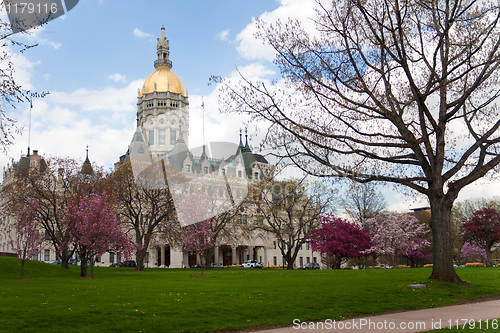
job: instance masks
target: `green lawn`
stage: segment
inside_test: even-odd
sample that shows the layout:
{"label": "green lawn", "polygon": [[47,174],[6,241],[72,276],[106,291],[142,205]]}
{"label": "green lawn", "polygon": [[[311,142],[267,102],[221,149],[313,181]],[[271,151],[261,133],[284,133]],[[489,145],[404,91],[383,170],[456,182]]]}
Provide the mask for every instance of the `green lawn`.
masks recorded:
{"label": "green lawn", "polygon": [[[338,319],[369,314],[434,307],[459,303],[469,300],[500,296],[500,268],[462,268],[457,271],[463,280],[471,283],[465,286],[427,281],[431,269],[351,270],[290,271],[263,269],[221,269],[206,271],[208,278],[192,278],[190,274],[199,274],[199,270],[151,269],[138,273],[128,268],[95,268],[96,280],[79,279],[79,266],[64,270],[58,266],[29,261],[26,265],[26,274],[30,279],[19,280],[20,264],[16,259],[0,257],[0,332],[209,332],[223,330],[238,330],[257,326],[290,325],[294,319],[307,320]],[[427,283],[429,288],[413,290],[407,286],[411,283]]]}

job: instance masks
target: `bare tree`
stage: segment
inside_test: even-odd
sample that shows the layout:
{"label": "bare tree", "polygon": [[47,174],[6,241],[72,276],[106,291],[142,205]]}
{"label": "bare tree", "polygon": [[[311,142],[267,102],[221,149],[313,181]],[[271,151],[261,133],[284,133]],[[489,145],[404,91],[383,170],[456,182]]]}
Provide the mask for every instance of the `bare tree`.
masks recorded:
{"label": "bare tree", "polygon": [[326,211],[332,198],[325,190],[320,187],[309,187],[302,181],[295,180],[279,181],[269,178],[261,181],[253,186],[251,204],[255,205],[256,211],[263,217],[262,221],[257,221],[257,223],[250,226],[253,229],[259,229],[268,232],[274,236],[276,240],[276,244],[287,263],[287,269],[292,271],[299,249],[309,240],[310,230],[317,228],[320,224],[320,216]]}
{"label": "bare tree", "polygon": [[426,1],[375,0],[371,1],[345,0],[329,2],[327,6],[318,0],[318,10],[315,18],[316,32],[306,32],[298,21],[268,25],[261,21],[259,36],[277,51],[276,61],[284,78],[278,87],[242,80],[241,85],[224,84],[222,109],[228,112],[236,111],[251,114],[256,121],[264,120],[271,123],[265,142],[278,155],[286,158],[307,173],[325,177],[349,177],[358,182],[383,181],[405,186],[428,197],[432,213],[431,223],[433,242],[433,268],[430,278],[450,282],[461,282],[454,269],[450,233],[450,219],[453,203],[463,188],[488,174],[492,174],[499,164],[500,124],[498,101],[500,95],[499,80],[500,52],[500,8],[497,1],[454,0]]}
{"label": "bare tree", "polygon": [[377,216],[381,212],[387,207],[387,203],[381,193],[377,192],[373,183],[359,183],[351,182],[349,187],[345,194],[341,200],[341,205],[346,213],[347,213],[354,222],[361,224],[367,219]]}
{"label": "bare tree", "polygon": [[[155,235],[161,233],[161,237],[167,239],[175,230],[180,228],[176,218],[174,206],[171,196],[166,186],[158,187],[139,186],[136,181],[133,174],[130,162],[126,160],[116,167],[115,171],[110,175],[110,187],[115,198],[119,218],[126,232],[133,232],[135,236],[136,250],[136,271],[142,271],[145,257],[148,251],[149,246]],[[142,186],[148,180],[146,176],[142,181]]]}

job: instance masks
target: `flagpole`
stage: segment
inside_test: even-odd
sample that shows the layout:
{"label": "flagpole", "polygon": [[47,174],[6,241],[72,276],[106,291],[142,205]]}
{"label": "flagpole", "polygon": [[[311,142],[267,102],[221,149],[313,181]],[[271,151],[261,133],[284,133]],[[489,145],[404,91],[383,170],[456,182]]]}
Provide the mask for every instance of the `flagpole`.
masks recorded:
{"label": "flagpole", "polygon": [[203,95],[202,97],[202,114],[203,130],[203,134],[202,132],[203,138],[203,146],[205,146],[205,127],[204,116],[205,112],[204,110],[204,106]]}
{"label": "flagpole", "polygon": [[27,154],[28,158],[30,155],[30,145],[31,127],[31,121],[32,107],[32,97],[30,100],[29,123],[28,140],[28,145]]}

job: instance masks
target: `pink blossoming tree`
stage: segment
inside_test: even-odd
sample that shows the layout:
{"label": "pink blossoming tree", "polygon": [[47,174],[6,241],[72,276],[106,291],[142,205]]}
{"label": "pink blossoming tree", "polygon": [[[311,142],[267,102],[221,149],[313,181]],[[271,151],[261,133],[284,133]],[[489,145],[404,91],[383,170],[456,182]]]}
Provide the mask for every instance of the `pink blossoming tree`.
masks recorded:
{"label": "pink blossoming tree", "polygon": [[94,194],[69,203],[64,213],[64,217],[69,227],[71,236],[81,260],[81,277],[87,277],[87,261],[89,260],[91,264],[91,277],[93,277],[93,264],[95,256],[101,255],[110,250],[121,252],[128,256],[133,249],[132,243],[125,235],[121,229],[114,209],[107,202],[108,195],[104,193],[100,195]]}
{"label": "pink blossoming tree", "polygon": [[392,214],[388,215],[381,215],[364,221],[363,226],[366,231],[370,234],[373,245],[371,251],[379,255],[386,255],[394,266],[398,257],[403,257],[412,260],[421,260],[425,256],[424,251],[430,246],[430,242],[427,238],[429,230],[426,224],[419,222],[417,218],[408,214]]}
{"label": "pink blossoming tree", "polygon": [[[193,224],[183,227],[181,238],[184,245],[184,250],[189,252],[190,254],[199,255],[201,262],[201,275],[203,275],[204,266],[206,262],[205,251],[215,246],[213,240],[215,233],[210,229],[211,219],[205,219]],[[207,196],[202,193],[197,193],[193,192],[186,195],[178,206],[180,208],[177,213],[181,219],[193,221],[208,216],[208,212],[210,209]]]}
{"label": "pink blossoming tree", "polygon": [[466,242],[463,246],[461,250],[461,256],[462,260],[459,264],[464,264],[467,262],[482,262],[486,261],[487,257],[487,254],[485,250],[478,245],[474,243]]}
{"label": "pink blossoming tree", "polygon": [[40,225],[39,221],[36,217],[36,212],[38,208],[38,203],[35,198],[31,202],[20,210],[17,216],[17,223],[15,227],[15,239],[10,239],[13,250],[17,253],[18,257],[21,261],[21,278],[24,278],[24,271],[25,261],[31,258],[38,253],[40,244],[42,241],[42,235],[40,234],[38,229]]}
{"label": "pink blossoming tree", "polygon": [[310,238],[313,251],[317,251],[326,256],[332,259],[331,264],[332,268],[336,269],[340,269],[342,263],[346,262],[350,259],[359,258],[365,255],[364,251],[371,248],[370,235],[358,225],[339,218],[335,218],[332,214],[321,217],[321,227],[311,230],[310,234]]}
{"label": "pink blossoming tree", "polygon": [[486,259],[486,265],[490,267],[492,266],[491,255],[491,250],[494,245],[500,242],[500,212],[493,208],[483,208],[473,213],[472,217],[464,221],[461,227],[464,233],[464,240],[476,244],[480,247],[485,250],[487,256]]}

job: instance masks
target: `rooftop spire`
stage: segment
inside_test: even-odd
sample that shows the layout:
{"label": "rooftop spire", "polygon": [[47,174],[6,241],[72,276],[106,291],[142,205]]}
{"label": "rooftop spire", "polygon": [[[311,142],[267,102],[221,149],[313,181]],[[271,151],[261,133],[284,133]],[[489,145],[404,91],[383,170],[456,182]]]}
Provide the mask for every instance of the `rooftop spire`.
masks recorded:
{"label": "rooftop spire", "polygon": [[86,147],[86,156],[85,163],[90,163],[90,161],[88,155],[88,144]]}
{"label": "rooftop spire", "polygon": [[172,67],[172,63],[169,59],[169,42],[166,38],[165,33],[165,29],[163,25],[162,25],[160,38],[158,38],[157,49],[157,59],[154,64],[156,69],[161,68],[165,68],[169,69]]}
{"label": "rooftop spire", "polygon": [[92,175],[93,173],[93,169],[88,156],[88,146],[87,144],[86,151],[86,158],[82,166],[81,170],[81,174],[88,175]]}
{"label": "rooftop spire", "polygon": [[245,129],[245,133],[246,143],[243,149],[242,148],[242,152],[251,152],[251,149],[248,143],[248,131],[246,127]]}

